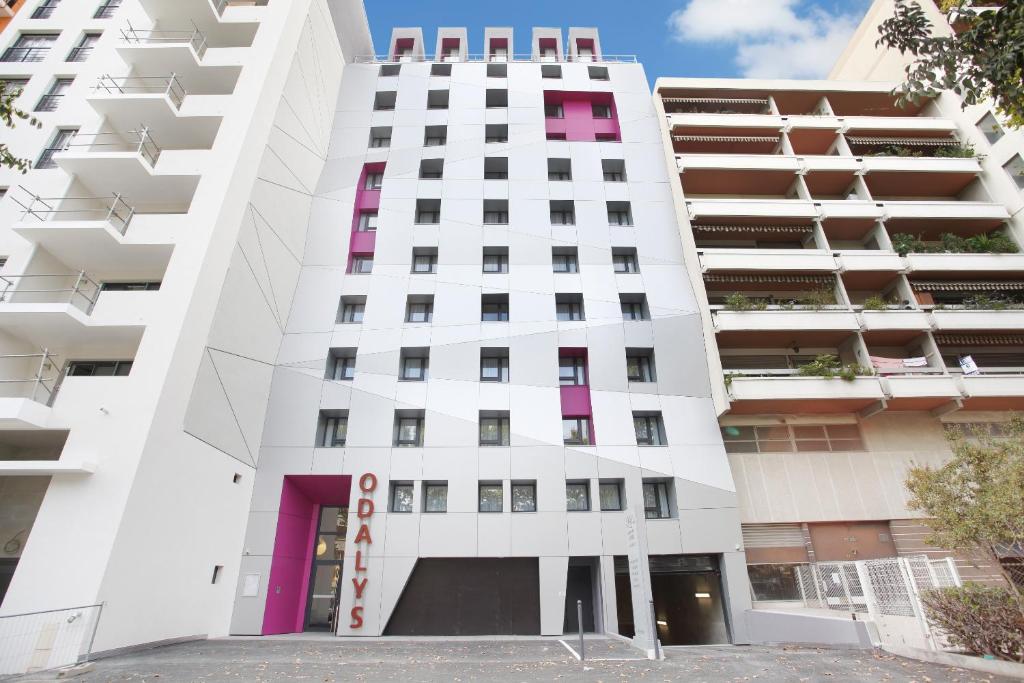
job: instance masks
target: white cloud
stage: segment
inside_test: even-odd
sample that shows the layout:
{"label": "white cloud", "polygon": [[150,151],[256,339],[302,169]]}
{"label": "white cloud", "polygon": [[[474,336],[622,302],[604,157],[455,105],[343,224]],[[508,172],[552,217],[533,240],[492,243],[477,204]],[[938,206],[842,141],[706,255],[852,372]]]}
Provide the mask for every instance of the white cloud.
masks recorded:
{"label": "white cloud", "polygon": [[689,0],[686,6],[672,13],[668,20],[673,39],[681,42],[700,43],[736,44],[735,62],[744,78],[813,78],[824,77],[836,60],[860,21],[862,12],[832,14],[804,0]]}

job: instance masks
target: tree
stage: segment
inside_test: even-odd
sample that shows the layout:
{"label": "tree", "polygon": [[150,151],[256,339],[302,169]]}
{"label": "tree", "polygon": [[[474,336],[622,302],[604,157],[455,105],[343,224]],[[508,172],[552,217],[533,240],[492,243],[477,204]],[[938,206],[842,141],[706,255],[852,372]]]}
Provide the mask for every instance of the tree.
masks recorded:
{"label": "tree", "polygon": [[[39,123],[33,116],[15,106],[15,100],[20,96],[22,89],[0,79],[0,118],[6,127],[12,129],[16,126],[18,121],[26,121],[29,125],[40,127]],[[31,160],[16,157],[10,150],[6,143],[0,143],[0,166],[19,170],[23,173],[27,173],[31,166]]]}
{"label": "tree", "polygon": [[930,519],[931,533],[928,543],[953,550],[980,552],[988,556],[995,567],[1000,569],[1019,612],[1024,618],[1024,597],[1006,568],[999,561],[1000,552],[1011,548],[1024,549],[1024,419],[1016,415],[998,438],[981,432],[970,435],[955,431],[949,436],[954,456],[939,468],[914,466],[910,469],[906,483],[911,496],[908,507],[923,513]]}
{"label": "tree", "polygon": [[[1013,127],[1024,126],[1024,90],[1020,87],[1024,76],[1024,0],[990,1],[983,3],[972,0],[943,0],[941,5],[954,32],[950,36],[939,35],[918,2],[927,2],[931,0],[895,0],[895,14],[881,23],[876,46],[896,49],[903,55],[912,54],[913,60],[906,68],[906,82],[896,90],[900,103],[917,102],[937,95],[944,90],[952,90],[961,97],[966,107],[990,99]],[[975,8],[974,4],[985,4],[989,9]]]}

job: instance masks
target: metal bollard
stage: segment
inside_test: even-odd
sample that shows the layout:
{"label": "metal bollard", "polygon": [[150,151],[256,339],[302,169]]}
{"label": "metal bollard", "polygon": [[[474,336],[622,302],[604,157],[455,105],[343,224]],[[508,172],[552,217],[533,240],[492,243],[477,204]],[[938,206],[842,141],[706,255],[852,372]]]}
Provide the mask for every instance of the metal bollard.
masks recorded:
{"label": "metal bollard", "polygon": [[654,652],[656,661],[661,659],[660,645],[657,628],[657,621],[654,603],[652,599],[650,602],[650,608],[653,632],[652,630]]}
{"label": "metal bollard", "polygon": [[577,613],[579,637],[579,653],[581,662],[585,660],[584,647],[583,611],[582,600],[577,600]]}

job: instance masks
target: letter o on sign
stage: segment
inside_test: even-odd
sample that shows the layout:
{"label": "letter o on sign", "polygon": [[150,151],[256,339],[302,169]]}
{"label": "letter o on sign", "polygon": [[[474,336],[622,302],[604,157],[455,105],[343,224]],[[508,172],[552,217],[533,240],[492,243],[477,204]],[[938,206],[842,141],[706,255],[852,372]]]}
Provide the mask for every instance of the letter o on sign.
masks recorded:
{"label": "letter o on sign", "polygon": [[359,481],[360,490],[364,493],[371,493],[376,489],[378,481],[376,476],[371,473],[367,473],[362,475]]}

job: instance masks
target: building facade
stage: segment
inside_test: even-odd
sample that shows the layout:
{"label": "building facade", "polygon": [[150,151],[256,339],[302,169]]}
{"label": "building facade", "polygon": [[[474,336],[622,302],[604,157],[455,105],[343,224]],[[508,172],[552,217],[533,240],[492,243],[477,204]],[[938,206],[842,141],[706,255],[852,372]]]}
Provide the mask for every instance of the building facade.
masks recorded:
{"label": "building facade", "polygon": [[[906,472],[914,464],[939,465],[951,454],[946,436],[955,424],[970,436],[976,428],[994,435],[1022,404],[1024,270],[1021,177],[1006,165],[1014,150],[1011,135],[999,127],[993,112],[981,107],[962,110],[953,94],[898,109],[891,93],[897,81],[755,81],[704,79],[659,79],[655,90],[671,161],[680,173],[675,189],[691,281],[699,295],[720,426],[738,489],[746,556],[755,604],[801,600],[796,568],[809,562],[862,560],[924,554],[937,559],[951,554],[926,544],[927,526],[907,507]],[[998,581],[998,569],[982,558],[958,557],[962,577]]]}

